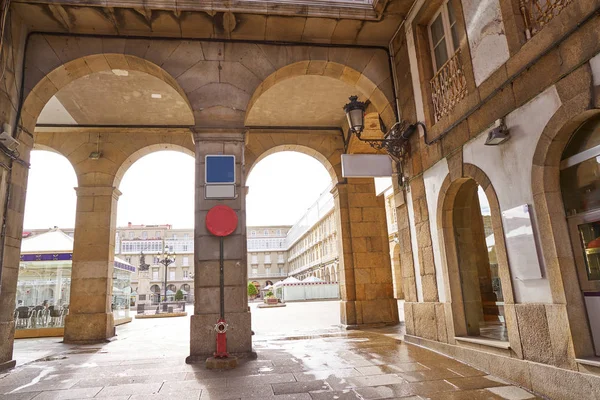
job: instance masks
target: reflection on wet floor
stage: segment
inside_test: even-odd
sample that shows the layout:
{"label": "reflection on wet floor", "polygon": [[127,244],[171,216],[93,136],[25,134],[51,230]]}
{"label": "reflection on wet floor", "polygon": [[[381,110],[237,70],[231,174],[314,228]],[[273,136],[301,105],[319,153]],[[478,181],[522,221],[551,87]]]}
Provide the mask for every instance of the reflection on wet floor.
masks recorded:
{"label": "reflection on wet floor", "polygon": [[8,400],[106,398],[119,400],[154,399],[277,399],[286,400],[337,399],[523,399],[536,398],[529,393],[476,369],[425,349],[404,343],[395,337],[401,333],[395,327],[365,331],[341,331],[288,338],[258,337],[254,344],[256,359],[245,358],[237,369],[229,371],[207,371],[203,365],[186,365],[183,361],[188,352],[186,335],[163,335],[161,341],[155,341],[156,337],[139,335],[123,335],[119,339],[101,346],[71,346],[56,344],[56,354],[46,359],[26,364],[0,377],[0,398]]}

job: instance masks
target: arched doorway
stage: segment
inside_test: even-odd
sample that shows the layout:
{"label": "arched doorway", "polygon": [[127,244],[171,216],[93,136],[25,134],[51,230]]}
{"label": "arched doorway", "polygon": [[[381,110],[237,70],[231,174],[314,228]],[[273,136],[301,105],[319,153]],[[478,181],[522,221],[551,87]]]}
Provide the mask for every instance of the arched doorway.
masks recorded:
{"label": "arched doorway", "polygon": [[508,341],[508,333],[504,316],[504,295],[498,261],[496,257],[496,241],[492,219],[490,203],[484,189],[472,178],[461,178],[450,184],[444,199],[442,224],[443,228],[443,237],[447,259],[453,311],[455,336],[478,336],[501,341]]}
{"label": "arched doorway", "polygon": [[584,300],[596,355],[600,356],[600,116],[595,116],[584,123],[573,133],[561,156],[560,169],[560,187],[572,245],[574,253],[577,272],[580,287]]}

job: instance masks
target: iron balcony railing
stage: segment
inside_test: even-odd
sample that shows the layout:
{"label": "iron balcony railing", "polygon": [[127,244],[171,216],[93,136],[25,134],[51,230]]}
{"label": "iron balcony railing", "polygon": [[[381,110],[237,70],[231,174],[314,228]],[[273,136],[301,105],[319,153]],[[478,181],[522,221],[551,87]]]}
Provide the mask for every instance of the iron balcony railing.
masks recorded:
{"label": "iron balcony railing", "polygon": [[454,107],[467,95],[467,85],[466,80],[460,59],[460,50],[443,65],[430,82],[431,86],[434,111],[436,122],[451,112]]}
{"label": "iron balcony railing", "polygon": [[574,0],[520,0],[520,9],[524,19],[527,39],[529,39],[537,33],[548,23],[555,17],[560,14],[562,10],[570,4],[574,2]]}

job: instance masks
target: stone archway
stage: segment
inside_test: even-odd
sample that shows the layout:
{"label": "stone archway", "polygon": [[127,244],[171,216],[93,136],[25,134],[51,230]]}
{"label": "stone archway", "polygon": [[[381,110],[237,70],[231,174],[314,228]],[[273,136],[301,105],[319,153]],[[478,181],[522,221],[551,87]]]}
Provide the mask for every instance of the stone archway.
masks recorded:
{"label": "stone archway", "polygon": [[291,133],[280,134],[278,133],[255,133],[249,132],[247,139],[247,143],[245,147],[245,160],[247,168],[247,177],[256,164],[269,155],[282,151],[296,151],[313,157],[321,162],[331,176],[332,182],[337,183],[343,181],[341,170],[341,155],[344,152],[343,141],[338,132],[329,133],[310,132],[289,134]]}
{"label": "stone archway", "polygon": [[[98,71],[112,71],[131,70],[145,73],[163,81],[181,95],[192,112],[196,133],[195,156],[201,156],[209,144],[244,146],[242,132],[248,104],[260,85],[284,67],[291,65],[303,75],[322,70],[325,77],[350,82],[353,88],[359,88],[388,125],[395,120],[390,69],[386,51],[374,49],[350,49],[297,46],[291,52],[287,47],[273,44],[224,43],[183,40],[163,40],[41,34],[33,34],[30,39],[25,61],[24,94],[21,116],[21,127],[24,132],[33,132],[39,115],[44,106],[61,88],[77,79]],[[92,235],[87,226],[96,226],[93,235],[80,242],[85,246],[89,259],[74,257],[74,263],[85,262],[89,267],[106,273],[96,277],[92,293],[75,293],[65,335],[65,341],[102,340],[114,333],[106,301],[110,266],[112,231],[114,224],[111,217],[120,193],[115,186],[121,180],[118,176],[123,160],[147,145],[164,143],[165,139],[131,147],[127,144],[138,141],[125,135],[122,142],[104,140],[103,158],[91,161],[89,155],[96,147],[99,138],[95,131],[76,137],[66,137],[47,131],[49,147],[57,149],[68,158],[77,155],[76,169],[80,178],[78,193],[78,217],[81,223],[76,235]],[[376,322],[383,299],[358,299],[355,292],[346,300],[363,302],[365,307],[352,309],[352,320],[357,323]],[[232,340],[240,351],[247,351],[251,344],[246,307],[241,303],[238,324],[248,327],[237,331],[241,335]],[[332,176],[342,177],[338,165],[339,153],[323,151],[330,163]],[[192,336],[192,355],[211,353],[211,348],[201,347],[198,334]],[[25,193],[27,174],[19,171],[12,183]],[[33,136],[22,135],[23,147],[22,155],[26,160],[33,143]],[[192,332],[201,333],[207,324],[197,317],[192,324]],[[183,139],[171,131],[166,136],[180,139],[179,145],[187,148],[190,138]],[[349,184],[347,189],[370,188],[366,181]],[[200,237],[201,233],[195,238],[210,248],[213,244],[208,237]],[[383,316],[386,322],[394,322],[398,319],[391,312]],[[246,272],[245,255],[235,258],[242,265],[241,271]],[[235,132],[231,137],[216,131],[216,127]],[[196,268],[201,268],[211,259],[196,260]],[[240,199],[231,202],[236,210],[242,210]],[[212,321],[210,306],[202,318]],[[209,203],[201,202],[197,209],[205,210]],[[89,308],[76,306],[79,301],[88,303]],[[387,297],[388,287],[382,284],[381,291]],[[370,263],[366,253],[359,262]],[[211,131],[206,135],[199,133],[203,128]],[[243,234],[231,240],[245,240]],[[11,237],[19,238],[18,233],[9,232]],[[107,131],[103,139],[114,137]],[[243,161],[243,151],[235,156]],[[206,293],[215,288],[202,288]],[[342,198],[350,197],[344,190]],[[198,296],[197,302],[205,301]]]}
{"label": "stone archway", "polygon": [[[282,92],[272,96],[280,102],[290,100],[283,105],[284,109],[290,109],[294,107],[294,100],[289,98],[289,90],[284,87],[286,83],[293,84],[288,81],[294,81],[295,92],[305,89],[311,91],[318,90],[320,86],[327,86],[327,82],[333,86],[335,80],[342,84],[347,85],[347,90],[372,104],[371,108],[378,112],[385,125],[391,127],[397,120],[394,109],[393,96],[390,90],[390,75],[385,72],[385,68],[377,71],[367,68],[361,72],[348,65],[330,60],[305,60],[284,66],[271,74],[257,87],[248,103],[245,125],[281,125],[282,120],[287,125],[297,124],[289,121],[290,116],[284,115],[280,117],[270,115],[271,119],[263,115],[257,116],[253,115],[253,107],[264,108],[266,105],[259,104],[270,91],[278,90]],[[294,96],[303,97],[307,100],[322,96],[309,92],[305,93],[294,93]],[[337,99],[339,109],[344,105],[348,98],[341,98]],[[383,63],[382,54],[374,54],[373,58]],[[315,115],[311,115],[312,126],[320,126],[318,122],[314,123]],[[306,111],[305,104],[299,103],[300,110]],[[303,114],[294,110],[289,114]],[[323,81],[323,85],[316,83]],[[317,117],[317,121],[321,120]]]}
{"label": "stone archway", "polygon": [[[594,347],[583,297],[579,283],[575,260],[560,188],[560,163],[563,152],[574,132],[589,119],[600,114],[599,110],[594,108],[594,100],[588,83],[585,91],[563,103],[547,124],[537,144],[534,155],[531,180],[536,219],[539,227],[541,248],[547,271],[553,298],[555,305],[561,309],[561,313],[555,313],[556,323],[566,327],[571,334],[565,333],[569,338],[564,350],[570,358],[581,358],[594,356]],[[591,81],[591,75],[585,78]]]}
{"label": "stone archway", "polygon": [[[490,261],[485,239],[483,222],[477,222],[479,210],[479,201],[477,197],[477,186],[482,189],[489,204],[491,216],[489,221],[493,234],[498,275],[501,283],[501,292],[504,302],[503,310],[508,339],[511,347],[517,354],[521,354],[521,345],[517,327],[514,305],[514,297],[498,200],[496,193],[489,179],[483,171],[471,164],[462,164],[462,175],[448,175],[441,186],[438,199],[437,223],[442,255],[447,297],[446,307],[450,307],[451,320],[446,323],[448,342],[453,343],[455,336],[479,335],[478,321],[481,305],[475,302],[481,302],[481,292],[473,289],[474,282],[480,283],[478,279],[470,281],[473,285],[467,285],[465,278],[466,269],[470,264],[473,268],[470,276],[475,277],[482,262],[489,265]],[[473,224],[482,224],[477,234],[473,233]],[[475,258],[466,258],[470,254],[477,254]],[[477,253],[476,249],[481,250],[483,254]],[[465,287],[469,290],[465,293]]]}

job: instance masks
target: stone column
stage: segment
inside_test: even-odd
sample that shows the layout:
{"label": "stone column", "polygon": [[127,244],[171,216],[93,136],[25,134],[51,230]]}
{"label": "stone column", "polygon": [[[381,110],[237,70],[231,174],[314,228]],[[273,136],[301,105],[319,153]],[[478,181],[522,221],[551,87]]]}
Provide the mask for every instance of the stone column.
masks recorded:
{"label": "stone column", "polygon": [[[194,136],[196,149],[196,179],[194,283],[194,314],[191,318],[190,353],[187,363],[202,362],[216,350],[216,335],[214,327],[219,317],[220,303],[219,287],[220,283],[219,262],[219,238],[212,235],[205,226],[205,219],[209,210],[216,205],[225,204],[235,210],[238,216],[238,227],[234,233],[224,238],[225,310],[225,319],[229,326],[227,333],[227,350],[231,353],[246,353],[252,351],[251,330],[251,320],[247,298],[247,268],[245,200],[246,196],[244,164],[245,133],[224,131],[219,133],[196,132]],[[205,156],[212,154],[236,155],[236,190],[237,198],[232,200],[208,200],[204,199],[205,179]]]}
{"label": "stone column", "polygon": [[116,225],[117,200],[121,193],[118,189],[113,187],[97,186],[76,187],[77,200],[70,296],[69,313],[65,320],[64,343],[88,343],[102,341],[113,336],[115,332],[113,316],[111,309],[112,287]]}
{"label": "stone column", "polygon": [[[7,189],[10,188],[10,193],[6,211],[4,246],[2,250],[2,262],[0,266],[2,269],[0,293],[0,371],[14,367],[13,352],[15,324],[14,317],[20,256],[20,252],[23,224],[25,198],[28,168],[15,162],[10,173],[5,167],[0,168],[0,212],[4,211],[7,198]],[[29,149],[21,153],[28,158]]]}
{"label": "stone column", "polygon": [[369,324],[395,324],[399,322],[397,302],[394,298],[385,208],[383,196],[376,196],[373,179],[348,179],[348,183],[337,185],[332,191],[336,207],[337,227],[340,238],[339,242],[341,309],[341,323],[348,326],[357,326]]}

